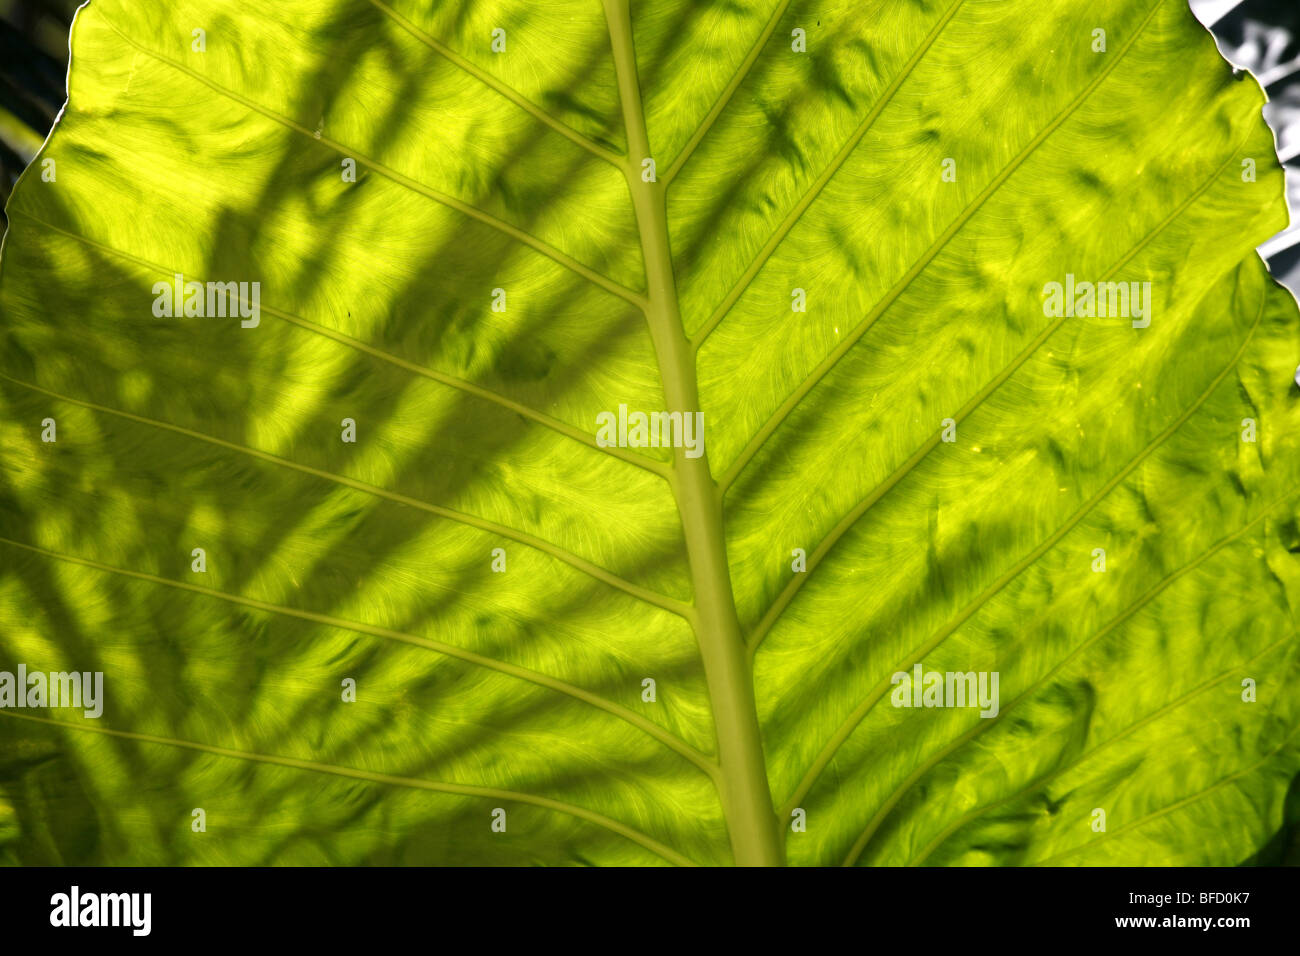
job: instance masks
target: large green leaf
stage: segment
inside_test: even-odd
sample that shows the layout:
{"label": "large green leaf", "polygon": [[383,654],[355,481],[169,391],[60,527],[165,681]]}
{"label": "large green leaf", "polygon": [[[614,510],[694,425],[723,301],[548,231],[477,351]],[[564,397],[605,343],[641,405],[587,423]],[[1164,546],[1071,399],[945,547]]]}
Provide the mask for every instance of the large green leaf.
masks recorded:
{"label": "large green leaf", "polygon": [[[1180,0],[689,3],[321,0],[92,1],[75,22],[68,111],[11,198],[0,280],[5,339],[0,374],[0,669],[104,671],[104,713],[0,709],[0,853],[11,863],[1233,863],[1276,858],[1287,838],[1287,796],[1300,764],[1298,311],[1250,250],[1285,223],[1282,182],[1255,82],[1233,74]],[[598,416],[619,410],[703,412],[707,452],[600,445]],[[896,707],[891,679],[920,663],[925,670],[999,674],[999,710]],[[1047,314],[1044,288],[1066,280],[1151,282],[1150,320]],[[154,316],[156,283],[260,282],[260,319]]]}

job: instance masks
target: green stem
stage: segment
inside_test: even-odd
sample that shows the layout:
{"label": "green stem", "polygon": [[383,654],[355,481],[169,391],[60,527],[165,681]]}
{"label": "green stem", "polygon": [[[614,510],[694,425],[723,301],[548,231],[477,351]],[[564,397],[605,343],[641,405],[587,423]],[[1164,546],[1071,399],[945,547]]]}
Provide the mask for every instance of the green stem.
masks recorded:
{"label": "green stem", "polygon": [[[707,452],[690,459],[677,447],[670,479],[683,527],[696,602],[694,625],[713,711],[720,769],[718,787],[736,864],[743,865],[779,865],[783,863],[776,817],[768,784],[750,666],[732,592],[723,530],[722,495],[709,467]],[[628,0],[604,0],[628,143],[625,173],[635,208],[647,280],[646,315],[661,374],[667,408],[688,415],[700,411],[694,354],[682,325],[670,251],[666,213],[666,183],[642,181],[642,160],[651,157],[639,86]]]}

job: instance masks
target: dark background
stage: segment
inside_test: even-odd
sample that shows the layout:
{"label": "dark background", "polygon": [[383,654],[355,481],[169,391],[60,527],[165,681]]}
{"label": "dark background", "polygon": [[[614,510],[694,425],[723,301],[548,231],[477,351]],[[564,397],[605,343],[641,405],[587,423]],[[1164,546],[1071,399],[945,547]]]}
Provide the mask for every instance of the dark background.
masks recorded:
{"label": "dark background", "polygon": [[1193,12],[1214,33],[1221,53],[1236,66],[1250,70],[1263,85],[1270,100],[1264,111],[1265,118],[1275,133],[1279,157],[1287,170],[1287,190],[1292,226],[1259,247],[1274,275],[1300,298],[1300,0],[1190,0]]}
{"label": "dark background", "polygon": [[68,56],[68,29],[79,0],[0,0],[0,202],[6,202],[18,175],[33,157],[49,131],[65,99],[65,80]]}

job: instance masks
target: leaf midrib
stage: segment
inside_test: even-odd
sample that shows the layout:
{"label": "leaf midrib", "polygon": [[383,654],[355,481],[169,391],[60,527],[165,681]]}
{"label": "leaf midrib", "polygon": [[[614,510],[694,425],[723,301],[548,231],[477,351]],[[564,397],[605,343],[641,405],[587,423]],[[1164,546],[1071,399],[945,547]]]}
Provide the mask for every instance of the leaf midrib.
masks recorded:
{"label": "leaf midrib", "polygon": [[[752,676],[733,597],[722,517],[722,496],[712,475],[706,448],[698,457],[688,458],[683,447],[676,447],[669,481],[676,501],[694,589],[695,613],[690,620],[697,638],[713,719],[720,772],[717,787],[735,862],[740,865],[778,865],[783,861],[765,764]],[[603,0],[628,148],[625,176],[636,217],[647,284],[646,314],[667,409],[688,414],[701,412],[694,354],[682,325],[667,224],[666,183],[641,180],[641,159],[654,156],[648,136],[640,88],[628,0]]]}
{"label": "leaf midrib", "polygon": [[[593,154],[623,170],[636,208],[648,289],[645,297],[569,257],[566,253],[456,198],[440,193],[364,157],[357,157],[359,162],[401,185],[499,230],[643,310],[654,338],[661,380],[669,408],[686,412],[699,410],[694,354],[705,336],[726,316],[731,304],[738,299],[753,276],[746,273],[749,277],[732,289],[736,296],[716,313],[716,321],[712,320],[699,341],[693,342],[682,326],[674,281],[671,255],[667,254],[668,237],[665,217],[664,196],[668,184],[723,111],[731,95],[753,65],[789,1],[783,0],[769,21],[759,41],[730,81],[723,95],[675,161],[658,188],[639,191],[639,160],[641,155],[652,155],[645,135],[644,115],[639,90],[636,89],[635,55],[633,51],[629,61],[627,53],[632,52],[632,34],[627,0],[603,0],[612,41],[615,48],[615,59],[617,65],[620,45],[624,46],[623,69],[618,71],[619,89],[627,128],[628,157],[618,157],[550,116],[504,85],[476,68],[468,69],[378,0],[368,1],[405,28],[420,40],[529,112],[542,122]],[[965,222],[1014,171],[1086,98],[1100,84],[1133,45],[1142,31],[1155,15],[1164,0],[1157,0],[1136,31],[1119,52],[1055,122],[1042,131],[999,177],[998,176],[961,216],[959,216],[930,251],[909,270],[891,292],[850,335],[850,337],[818,367],[818,371],[803,383],[764,425],[720,480],[715,483],[706,456],[696,460],[686,460],[679,449],[672,469],[665,468],[661,474],[668,480],[677,502],[684,531],[688,538],[688,557],[690,558],[693,583],[695,584],[695,606],[673,601],[668,607],[622,586],[631,582],[614,583],[549,550],[553,546],[541,539],[535,541],[514,538],[531,547],[537,547],[594,576],[647,601],[685,617],[692,625],[700,645],[706,676],[709,677],[709,696],[715,713],[715,722],[719,733],[719,750],[723,750],[723,724],[728,721],[746,723],[751,721],[757,727],[757,711],[752,705],[752,676],[749,658],[766,631],[766,628],[757,633],[757,640],[750,647],[739,632],[738,622],[733,629],[729,620],[737,616],[725,554],[726,544],[722,526],[722,497],[771,434],[781,426],[793,408],[807,396],[816,384],[851,348],[877,318],[883,313]],[[348,768],[331,768],[320,764],[319,766],[299,766],[299,769],[318,769],[331,773],[342,772],[344,776],[364,776],[382,782],[419,786],[427,789],[440,789],[445,792],[474,792],[475,795],[492,795],[520,799],[567,813],[572,813],[631,839],[676,863],[692,863],[671,849],[618,822],[589,811],[540,797],[459,784],[437,784],[430,781],[414,781],[382,774],[369,774],[365,771],[351,771]],[[733,827],[752,809],[738,809],[737,802],[752,801],[757,796],[756,792],[737,795],[736,787],[753,789],[752,775],[736,774],[724,759],[720,777],[715,775],[729,829],[732,831],[732,842],[737,862],[752,862],[755,847],[746,845],[746,840],[761,843],[767,838],[761,830],[782,829],[770,807],[770,792],[765,772],[762,775],[763,798],[767,799],[770,819],[761,822],[761,828],[750,827],[743,837]],[[108,25],[130,44],[148,55],[189,75],[217,92],[245,105],[266,117],[344,154],[357,156],[344,145],[315,134],[305,128],[211,82],[188,68],[134,42],[111,24]],[[228,445],[233,449],[285,464],[330,480],[340,480],[342,477],[300,465],[280,458],[167,424],[154,421],[57,394],[7,376],[1,377],[27,388],[33,388],[46,394],[110,414],[121,416],[144,423],[172,429],[202,440]],[[99,728],[80,728],[122,737],[130,737],[155,743],[168,743],[214,753],[293,766],[312,763],[310,761],[294,761],[293,758],[280,758],[227,750],[222,748]],[[1111,490],[1148,452],[1174,432],[1209,394],[1209,391],[1095,496],[1089,507]],[[755,275],[805,209],[814,202],[824,182],[804,197],[807,201],[802,208],[796,207],[798,213],[786,219],[790,226],[772,236],[764,247],[765,253],[750,266]],[[382,358],[394,360],[395,358],[340,334],[313,326],[309,321],[268,308],[268,312]],[[735,699],[733,692],[714,693],[718,671],[729,671],[732,679],[740,675],[749,686],[749,701]],[[932,31],[927,43],[916,53],[887,95],[891,95],[965,0],[956,0],[936,30]],[[469,516],[412,499],[401,503],[433,511],[443,517],[460,520]],[[742,750],[747,749],[750,762],[757,751],[758,766],[762,767],[762,736],[742,741],[732,741],[731,744],[739,743]],[[469,383],[459,383],[459,380],[445,381],[432,371],[407,363],[396,362],[408,370],[458,388]],[[1160,811],[1160,815],[1195,800],[1249,771],[1243,771],[1196,795]],[[853,141],[841,151],[846,158],[869,127],[875,113],[862,124]],[[1179,215],[1198,196],[1208,189],[1213,179],[1156,229],[1157,232]],[[1155,232],[1150,235],[1113,268],[1115,272],[1147,243]],[[381,494],[382,497],[394,496],[373,486],[355,483],[358,490]],[[528,417],[548,427],[556,427],[543,419],[547,417],[530,409],[526,410],[534,413]],[[1002,586],[1024,568],[1018,565],[1001,578]],[[1237,363],[1235,361],[1216,378],[1210,392]],[[1054,328],[1052,327],[1023,355],[1030,355]],[[511,537],[511,531],[496,526],[486,528],[507,537]],[[257,603],[213,591],[210,596]],[[905,476],[917,462],[910,458],[899,477]],[[491,401],[502,398],[484,389],[478,391],[488,393],[479,396]],[[1,538],[0,541],[39,551],[43,550]],[[977,405],[992,391],[983,389],[975,404]],[[77,240],[92,241],[50,226]],[[1253,521],[1229,537],[1235,537],[1256,523]],[[826,171],[826,182],[833,176],[837,165]],[[834,545],[837,535],[821,553],[823,557]],[[1247,337],[1247,343],[1260,321],[1258,319]],[[960,618],[952,626],[955,630],[966,618]],[[577,437],[558,428],[555,429],[568,437]],[[735,660],[736,652],[730,645],[738,646],[739,660]],[[900,797],[907,787],[901,788],[893,797]],[[140,577],[149,577],[135,572],[122,572]],[[784,603],[772,619],[774,621],[784,608]],[[719,575],[718,554],[721,554],[721,575]],[[713,774],[710,764],[701,768]],[[707,759],[686,745],[695,754],[707,762]],[[760,862],[780,862],[773,859],[762,859]],[[1068,850],[1051,860],[1075,851]],[[47,719],[45,722],[71,726]],[[865,835],[869,840],[872,829],[870,827]],[[292,611],[269,606],[271,610]],[[1010,707],[1026,695],[1017,697]],[[345,622],[339,626],[356,627]],[[193,588],[208,593],[209,589]],[[565,684],[552,678],[552,683]],[[473,519],[492,526],[482,519]],[[161,583],[177,584],[160,579]],[[341,479],[351,485],[351,479]],[[695,762],[689,754],[682,754]],[[1080,518],[1084,511],[1075,513]],[[1063,530],[1068,530],[1069,521]],[[630,61],[631,70],[626,69]],[[120,255],[126,254],[110,250]],[[398,640],[409,636],[399,636]],[[638,144],[645,148],[637,149]],[[892,480],[887,484],[892,487]]]}

